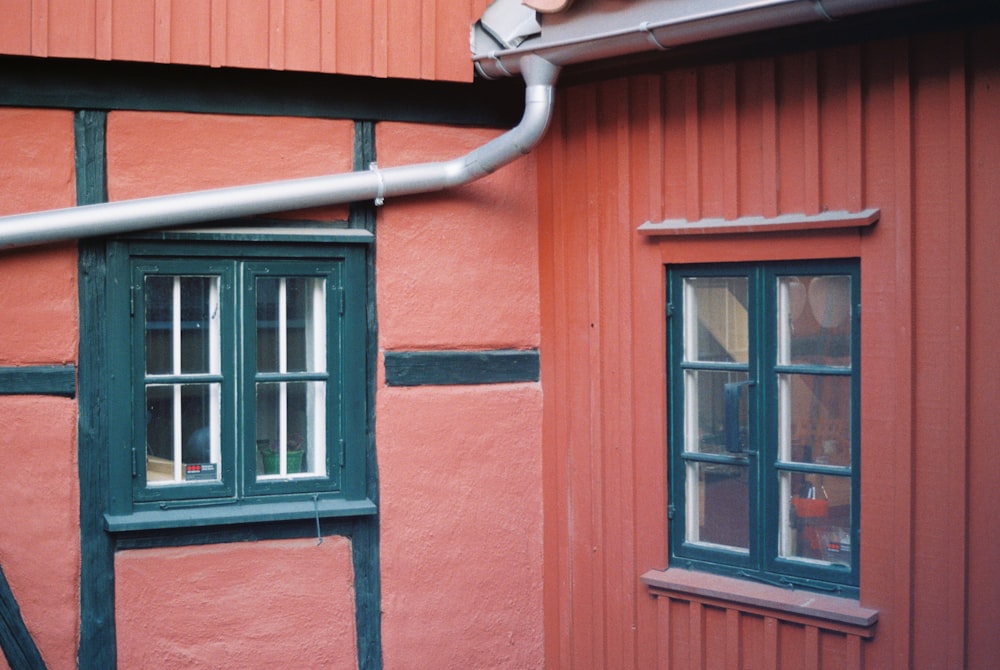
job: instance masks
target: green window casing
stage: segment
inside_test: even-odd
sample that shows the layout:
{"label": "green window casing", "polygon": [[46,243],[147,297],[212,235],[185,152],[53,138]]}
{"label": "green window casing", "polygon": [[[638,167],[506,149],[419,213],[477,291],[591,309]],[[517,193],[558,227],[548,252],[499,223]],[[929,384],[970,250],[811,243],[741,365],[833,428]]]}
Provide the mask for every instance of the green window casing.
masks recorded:
{"label": "green window casing", "polygon": [[108,270],[123,281],[110,283],[108,325],[111,377],[110,495],[106,522],[110,530],[131,530],[374,513],[374,505],[365,497],[366,401],[366,278],[364,245],[331,243],[163,241],[137,240],[110,243]]}
{"label": "green window casing", "polygon": [[671,564],[781,585],[851,595],[857,594],[859,542],[859,355],[860,286],[858,264],[850,259],[825,261],[668,267],[670,528]]}

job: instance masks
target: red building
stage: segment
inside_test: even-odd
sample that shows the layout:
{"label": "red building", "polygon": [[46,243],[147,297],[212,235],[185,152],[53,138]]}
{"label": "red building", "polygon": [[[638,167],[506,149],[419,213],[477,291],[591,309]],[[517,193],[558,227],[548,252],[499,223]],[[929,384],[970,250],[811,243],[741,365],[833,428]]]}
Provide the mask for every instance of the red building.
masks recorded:
{"label": "red building", "polygon": [[0,569],[0,641],[8,667],[662,668],[749,667],[989,668],[999,653],[998,518],[990,504],[1000,471],[992,452],[1000,360],[990,343],[1000,312],[988,273],[1000,254],[995,181],[1000,169],[1000,25],[989,3],[600,0],[513,2],[244,2],[9,2],[0,31],[0,341]]}

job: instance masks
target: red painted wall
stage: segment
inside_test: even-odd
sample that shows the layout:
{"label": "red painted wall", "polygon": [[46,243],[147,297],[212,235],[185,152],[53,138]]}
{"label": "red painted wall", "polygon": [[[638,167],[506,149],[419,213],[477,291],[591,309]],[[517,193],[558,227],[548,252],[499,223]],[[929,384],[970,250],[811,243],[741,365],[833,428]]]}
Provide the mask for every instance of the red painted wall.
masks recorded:
{"label": "red painted wall", "polygon": [[[699,667],[732,658],[763,667],[990,667],[1000,651],[994,632],[1000,624],[1000,583],[992,573],[1000,522],[988,492],[1000,474],[994,447],[998,363],[992,336],[1000,315],[989,274],[998,257],[995,182],[1000,171],[997,31],[996,27],[683,69],[561,90],[558,117],[539,154],[543,378],[545,382],[544,478],[546,483],[546,665],[563,668]],[[860,255],[862,267],[862,492],[861,603],[881,612],[872,640],[824,634],[822,626],[784,623],[773,611],[754,617],[723,605],[703,606],[694,599],[656,602],[637,577],[667,564],[665,435],[664,264],[677,262]],[[635,231],[646,220],[802,213],[880,207],[881,219],[870,232],[647,239]]]}
{"label": "red painted wall", "polygon": [[[376,419],[380,480],[384,659],[386,668],[542,668],[542,625],[541,386],[535,382],[492,386],[388,388],[379,384]],[[538,346],[537,213],[533,190],[523,186],[534,182],[534,162],[529,158],[454,192],[390,201],[379,213],[377,228],[379,339],[380,350],[533,348]],[[456,157],[493,138],[496,132],[387,124],[377,126],[379,164],[389,166]]]}

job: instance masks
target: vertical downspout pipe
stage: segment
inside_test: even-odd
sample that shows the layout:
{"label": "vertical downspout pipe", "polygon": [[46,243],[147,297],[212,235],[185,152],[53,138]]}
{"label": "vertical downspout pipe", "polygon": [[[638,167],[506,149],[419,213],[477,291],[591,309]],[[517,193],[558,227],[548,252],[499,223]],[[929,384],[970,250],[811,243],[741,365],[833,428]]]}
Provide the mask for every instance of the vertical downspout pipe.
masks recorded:
{"label": "vertical downspout pipe", "polygon": [[518,125],[495,139],[465,155],[451,160],[385,168],[373,166],[370,170],[129,200],[0,217],[0,249],[33,245],[92,236],[110,235],[210,221],[214,221],[374,199],[380,205],[383,198],[438,191],[464,184],[489,174],[530,151],[544,135],[550,121],[554,102],[554,89],[560,68],[537,55],[528,54],[518,63],[526,85],[524,114]]}

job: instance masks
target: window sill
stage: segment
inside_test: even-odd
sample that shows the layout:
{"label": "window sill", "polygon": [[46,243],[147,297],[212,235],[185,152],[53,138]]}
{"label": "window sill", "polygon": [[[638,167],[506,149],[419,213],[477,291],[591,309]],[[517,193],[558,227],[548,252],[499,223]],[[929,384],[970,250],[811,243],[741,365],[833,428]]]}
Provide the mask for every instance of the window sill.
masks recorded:
{"label": "window sill", "polygon": [[375,504],[368,499],[351,501],[341,499],[312,501],[304,500],[250,504],[220,504],[204,505],[177,503],[177,507],[147,509],[119,515],[105,514],[105,528],[111,532],[122,532],[164,528],[198,527],[317,518],[363,516],[374,515],[377,511]]}
{"label": "window sill", "polygon": [[859,602],[851,599],[777,587],[713,574],[677,568],[662,570],[651,570],[642,575],[642,580],[650,589],[653,595],[685,600],[694,600],[727,608],[790,620],[837,630],[868,638],[873,636],[879,614],[878,610],[862,607]]}

